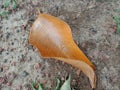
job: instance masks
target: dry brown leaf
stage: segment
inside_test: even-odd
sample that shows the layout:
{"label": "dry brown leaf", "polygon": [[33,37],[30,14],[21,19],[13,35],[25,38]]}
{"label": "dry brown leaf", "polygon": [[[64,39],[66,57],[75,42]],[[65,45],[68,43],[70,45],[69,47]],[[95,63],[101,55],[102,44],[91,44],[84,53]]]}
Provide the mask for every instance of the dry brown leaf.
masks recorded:
{"label": "dry brown leaf", "polygon": [[72,37],[71,29],[70,28],[68,24],[61,20],[53,16],[46,14],[39,14],[39,15],[36,21],[34,22],[32,27],[30,31],[30,35],[29,40],[30,44],[31,44],[38,48],[39,51],[42,57],[49,58],[54,58],[65,62],[74,66],[78,68],[86,74],[89,79],[90,83],[93,89],[94,87],[95,89],[96,80],[96,76],[94,72],[95,67],[83,53],[78,47],[75,43]]}

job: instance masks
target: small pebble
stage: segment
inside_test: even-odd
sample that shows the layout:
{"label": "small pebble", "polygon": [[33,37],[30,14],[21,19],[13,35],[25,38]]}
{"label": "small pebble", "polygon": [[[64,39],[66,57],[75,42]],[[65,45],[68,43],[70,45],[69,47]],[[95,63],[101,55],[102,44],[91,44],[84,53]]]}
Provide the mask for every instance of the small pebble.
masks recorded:
{"label": "small pebble", "polygon": [[76,73],[79,78],[81,71],[79,68]]}
{"label": "small pebble", "polygon": [[[15,90],[22,90],[22,86],[21,85],[17,85]],[[29,90],[28,88],[27,90]]]}
{"label": "small pebble", "polygon": [[11,66],[16,66],[16,62],[11,62]]}
{"label": "small pebble", "polygon": [[0,77],[0,84],[2,84],[6,82],[6,81],[5,77]]}
{"label": "small pebble", "polygon": [[15,31],[18,33],[21,31],[19,29]]}
{"label": "small pebble", "polygon": [[5,63],[9,60],[6,59],[4,59],[4,63]]}
{"label": "small pebble", "polygon": [[96,28],[90,28],[90,32],[91,30],[92,34],[96,34],[97,32],[98,31],[94,29]]}
{"label": "small pebble", "polygon": [[66,79],[62,76],[61,79],[63,81]]}
{"label": "small pebble", "polygon": [[3,71],[6,71],[10,68],[8,66],[4,66],[3,69]]}
{"label": "small pebble", "polygon": [[27,50],[30,50],[34,48],[30,45],[26,47],[29,49]]}
{"label": "small pebble", "polygon": [[13,85],[12,84],[11,80],[10,82],[7,82],[8,87],[9,86]]}
{"label": "small pebble", "polygon": [[46,78],[49,78],[50,76],[51,75],[47,73],[45,74]]}
{"label": "small pebble", "polygon": [[71,83],[74,87],[76,84],[76,80],[74,78]]}
{"label": "small pebble", "polygon": [[3,68],[1,66],[0,68],[0,72],[3,72]]}
{"label": "small pebble", "polygon": [[10,33],[7,33],[6,38],[7,40],[10,36]]}
{"label": "small pebble", "polygon": [[12,42],[11,45],[14,45],[14,42]]}
{"label": "small pebble", "polygon": [[1,47],[0,48],[0,55],[2,53],[4,49]]}
{"label": "small pebble", "polygon": [[25,83],[23,87],[24,89],[25,90],[31,90],[32,86],[31,88],[31,85],[26,83],[26,85]]}
{"label": "small pebble", "polygon": [[34,65],[34,69],[39,69],[40,67],[40,63],[37,63]]}
{"label": "small pebble", "polygon": [[43,83],[46,84],[47,84],[47,80],[44,80]]}
{"label": "small pebble", "polygon": [[14,72],[9,72],[7,76],[9,77],[6,77],[10,80],[14,80],[17,76],[18,75]]}
{"label": "small pebble", "polygon": [[0,22],[2,20],[2,16],[0,14]]}
{"label": "small pebble", "polygon": [[109,55],[105,55],[105,56],[108,60],[110,57]]}
{"label": "small pebble", "polygon": [[65,65],[65,62],[62,61],[62,65]]}
{"label": "small pebble", "polygon": [[29,73],[25,71],[23,71],[22,74],[23,77],[27,77],[25,76],[29,75]]}

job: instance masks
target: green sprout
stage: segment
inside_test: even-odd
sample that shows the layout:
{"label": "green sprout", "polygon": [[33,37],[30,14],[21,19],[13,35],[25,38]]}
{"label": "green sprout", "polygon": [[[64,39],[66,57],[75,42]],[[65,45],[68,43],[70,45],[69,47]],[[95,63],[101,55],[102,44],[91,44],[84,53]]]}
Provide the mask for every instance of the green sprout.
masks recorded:
{"label": "green sprout", "polygon": [[1,11],[0,14],[3,18],[6,18],[7,16],[7,12],[3,11]]}
{"label": "green sprout", "polygon": [[11,3],[13,7],[15,10],[17,8],[17,4],[16,0],[6,0],[3,5],[6,9]]}
{"label": "green sprout", "polygon": [[[75,89],[71,89],[70,83],[71,81],[71,75],[69,75],[66,79],[62,86],[61,85],[61,80],[59,79],[55,79],[57,80],[57,84],[54,90],[73,90]],[[38,84],[36,82],[32,82],[32,90],[47,90],[43,87],[44,85],[40,83],[38,87],[36,88],[35,86]]]}
{"label": "green sprout", "polygon": [[114,15],[113,17],[117,24],[117,29],[116,33],[119,34],[120,34],[120,18],[119,17]]}

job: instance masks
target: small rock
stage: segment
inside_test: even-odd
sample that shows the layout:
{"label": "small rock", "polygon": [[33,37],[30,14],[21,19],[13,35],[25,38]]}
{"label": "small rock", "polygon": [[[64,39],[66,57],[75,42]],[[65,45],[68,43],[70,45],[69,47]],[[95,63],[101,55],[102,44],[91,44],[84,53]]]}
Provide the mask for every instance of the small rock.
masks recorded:
{"label": "small rock", "polygon": [[9,33],[7,33],[6,38],[7,40],[9,38],[11,34]]}
{"label": "small rock", "polygon": [[23,71],[22,74],[23,77],[27,77],[25,76],[29,75],[29,73],[25,71]]}
{"label": "small rock", "polygon": [[35,7],[36,6],[39,4],[35,1],[32,1],[32,3]]}
{"label": "small rock", "polygon": [[74,78],[71,83],[74,87],[76,84],[76,80]]}
{"label": "small rock", "polygon": [[44,84],[48,84],[46,83],[49,81],[45,80],[43,82]]}
{"label": "small rock", "polygon": [[11,80],[10,82],[7,82],[8,87],[9,86],[13,85],[12,84]]}
{"label": "small rock", "polygon": [[31,90],[32,86],[31,88],[31,85],[26,83],[23,87],[24,90]]}
{"label": "small rock", "polygon": [[0,48],[0,55],[2,53],[4,49],[1,47]]}
{"label": "small rock", "polygon": [[11,45],[14,45],[14,42],[12,42]]}
{"label": "small rock", "polygon": [[8,66],[4,66],[3,69],[3,71],[5,71],[9,70],[9,67]]}
{"label": "small rock", "polygon": [[110,57],[109,55],[105,55],[105,56],[108,60]]}
{"label": "small rock", "polygon": [[97,50],[96,49],[93,53],[93,55],[96,59],[97,58],[100,52]]}
{"label": "small rock", "polygon": [[7,77],[10,81],[14,80],[17,76],[18,75],[14,72],[9,72],[7,76]]}
{"label": "small rock", "polygon": [[5,63],[9,60],[5,59],[4,62]]}
{"label": "small rock", "polygon": [[112,33],[115,33],[117,30],[117,26],[115,25],[110,28],[109,27],[109,31]]}
{"label": "small rock", "polygon": [[62,61],[62,65],[65,65],[65,62]]}
{"label": "small rock", "polygon": [[16,62],[11,62],[11,66],[16,66]]}
{"label": "small rock", "polygon": [[62,76],[61,79],[63,81],[66,79]]}
{"label": "small rock", "polygon": [[27,47],[29,51],[30,50],[34,48],[30,45]]}
{"label": "small rock", "polygon": [[21,31],[19,29],[15,31],[18,33]]}
{"label": "small rock", "polygon": [[61,15],[57,18],[59,18],[63,20],[65,20],[65,16]]}
{"label": "small rock", "polygon": [[0,84],[2,84],[6,83],[6,77],[0,77]]}
{"label": "small rock", "polygon": [[2,16],[0,14],[0,22],[2,20]]}
{"label": "small rock", "polygon": [[37,63],[34,65],[34,69],[39,69],[40,67],[40,63]]}
{"label": "small rock", "polygon": [[93,28],[88,29],[92,32],[93,35],[97,33],[97,29],[96,31],[95,28],[91,27]]}
{"label": "small rock", "polygon": [[0,68],[0,72],[3,72],[3,68],[1,66]]}
{"label": "small rock", "polygon": [[81,71],[79,68],[76,73],[79,78]]}
{"label": "small rock", "polygon": [[4,78],[0,77],[0,84],[1,84],[5,81]]}
{"label": "small rock", "polygon": [[49,78],[50,76],[51,75],[47,73],[45,74],[46,78]]}
{"label": "small rock", "polygon": [[[21,85],[17,85],[15,90],[22,90],[22,86]],[[31,89],[27,89],[25,90],[29,90]]]}

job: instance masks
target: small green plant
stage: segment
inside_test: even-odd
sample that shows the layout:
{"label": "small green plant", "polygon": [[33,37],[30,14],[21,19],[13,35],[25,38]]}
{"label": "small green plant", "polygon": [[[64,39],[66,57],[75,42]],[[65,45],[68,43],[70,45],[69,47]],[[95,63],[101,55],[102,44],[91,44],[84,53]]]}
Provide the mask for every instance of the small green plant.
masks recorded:
{"label": "small green plant", "polygon": [[1,11],[0,14],[4,19],[7,15],[7,12],[3,11]]}
{"label": "small green plant", "polygon": [[16,0],[6,0],[3,4],[3,5],[6,9],[11,3],[13,7],[15,10],[17,8],[17,4]]}
{"label": "small green plant", "polygon": [[116,33],[119,34],[120,34],[120,18],[119,17],[114,15],[113,17],[117,24],[117,29]]}
{"label": "small green plant", "polygon": [[[54,90],[73,90],[75,89],[71,89],[70,83],[71,81],[71,76],[70,74],[67,78],[66,76],[66,79],[62,86],[61,85],[61,80],[59,79],[57,79],[57,84]],[[32,90],[46,90],[43,84],[39,83],[38,85],[36,82],[32,82]]]}
{"label": "small green plant", "polygon": [[[8,8],[9,5],[12,4],[12,8],[15,9],[17,8],[17,4],[16,0],[6,0],[3,4],[4,9],[5,8]],[[2,10],[1,9],[0,14],[3,18],[7,17],[7,15],[9,12],[10,11]]]}

